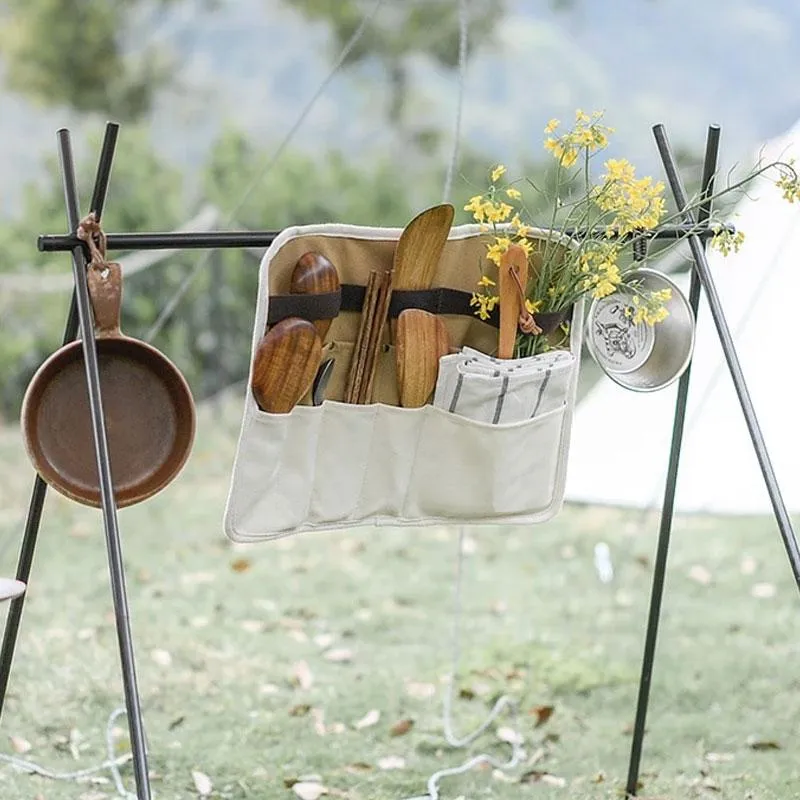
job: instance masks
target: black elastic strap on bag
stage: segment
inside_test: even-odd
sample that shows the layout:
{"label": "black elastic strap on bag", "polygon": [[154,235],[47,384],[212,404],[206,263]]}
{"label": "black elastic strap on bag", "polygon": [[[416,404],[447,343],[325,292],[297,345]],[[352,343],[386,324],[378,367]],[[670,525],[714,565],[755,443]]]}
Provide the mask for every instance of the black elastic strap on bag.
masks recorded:
{"label": "black elastic strap on bag", "polygon": [[[272,325],[288,317],[298,317],[314,321],[334,318],[341,312],[360,312],[363,307],[367,288],[361,285],[343,284],[339,292],[303,295],[299,294],[271,296],[269,303],[268,324]],[[470,304],[472,293],[444,287],[423,290],[396,290],[392,292],[388,316],[395,319],[404,309],[417,308],[436,314],[447,314],[471,317],[475,315],[475,307]],[[486,323],[499,328],[499,314],[496,307]]]}

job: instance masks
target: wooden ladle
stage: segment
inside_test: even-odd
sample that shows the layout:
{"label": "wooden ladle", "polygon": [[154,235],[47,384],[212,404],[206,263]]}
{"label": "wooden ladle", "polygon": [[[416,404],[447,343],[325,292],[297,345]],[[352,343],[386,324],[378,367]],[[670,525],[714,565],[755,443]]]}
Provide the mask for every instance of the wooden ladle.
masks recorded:
{"label": "wooden ladle", "polygon": [[257,348],[254,361],[252,384],[253,395],[262,410],[273,413],[288,413],[305,395],[311,387],[320,364],[322,352],[322,343],[314,323],[297,317],[289,317],[275,324],[262,339]]}
{"label": "wooden ladle", "polygon": [[395,355],[400,405],[409,408],[421,407],[427,403],[434,392],[438,375],[439,359],[449,353],[449,337],[443,320],[435,314],[419,309],[412,308],[402,311],[398,317]]}

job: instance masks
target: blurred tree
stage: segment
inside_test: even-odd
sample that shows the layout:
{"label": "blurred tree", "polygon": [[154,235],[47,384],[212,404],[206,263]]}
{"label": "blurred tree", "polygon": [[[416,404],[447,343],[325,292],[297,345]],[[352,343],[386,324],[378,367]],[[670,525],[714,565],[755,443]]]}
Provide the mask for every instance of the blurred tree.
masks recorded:
{"label": "blurred tree", "polygon": [[172,71],[166,53],[149,44],[139,52],[132,52],[130,31],[135,20],[147,31],[146,20],[173,0],[32,0],[0,0],[0,55],[5,63],[5,76],[8,87],[47,105],[66,105],[78,111],[110,113],[122,120],[131,120],[141,117],[149,109],[155,92],[169,80]]}
{"label": "blurred tree", "polygon": [[[459,41],[459,12],[457,3],[425,2],[387,2],[379,10],[345,60],[347,66],[363,65],[371,61],[381,64],[387,73],[389,88],[386,111],[389,122],[401,129],[405,123],[404,112],[409,93],[409,71],[414,57],[426,56],[442,68],[453,69],[458,65]],[[373,0],[281,0],[284,4],[304,15],[309,20],[322,22],[330,28],[335,51],[341,51],[360,25]],[[483,0],[469,8],[469,49],[471,55],[479,49],[493,45],[497,26],[505,12],[506,0]],[[424,139],[432,134],[427,131],[418,131],[415,135]]]}

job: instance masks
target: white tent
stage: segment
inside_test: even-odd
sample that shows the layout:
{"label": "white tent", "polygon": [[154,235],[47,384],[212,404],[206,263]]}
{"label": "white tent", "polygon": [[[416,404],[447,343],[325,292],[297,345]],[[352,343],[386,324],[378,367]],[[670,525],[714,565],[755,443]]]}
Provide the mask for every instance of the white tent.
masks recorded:
{"label": "white tent", "polygon": [[[708,259],[781,492],[790,513],[800,513],[800,404],[796,393],[800,361],[800,203],[789,204],[769,180],[760,180],[738,204],[730,221],[747,236],[741,250],[725,258],[715,251],[708,252]],[[638,508],[659,508],[663,496],[678,383],[648,395],[621,388],[604,375],[576,409],[566,487],[566,500]],[[765,514],[773,511],[707,302],[703,294],[699,310],[686,421],[675,505],[677,511],[728,514]],[[785,135],[769,142],[761,153],[765,161],[800,157],[800,122]],[[688,278],[681,284],[688,296]]]}

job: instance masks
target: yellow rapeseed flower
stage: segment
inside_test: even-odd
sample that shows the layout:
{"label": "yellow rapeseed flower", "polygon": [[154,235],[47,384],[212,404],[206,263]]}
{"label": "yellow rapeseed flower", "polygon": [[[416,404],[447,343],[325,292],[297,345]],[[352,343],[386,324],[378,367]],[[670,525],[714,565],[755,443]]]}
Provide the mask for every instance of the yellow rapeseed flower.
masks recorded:
{"label": "yellow rapeseed flower", "polygon": [[500,265],[502,255],[508,250],[511,244],[511,239],[505,235],[501,237],[497,237],[493,243],[487,247],[487,258],[498,266]]}
{"label": "yellow rapeseed flower", "polygon": [[520,238],[515,243],[523,249],[527,256],[530,256],[533,251],[533,245],[528,239],[524,238]]}
{"label": "yellow rapeseed flower", "polygon": [[512,199],[519,199],[522,197],[522,193],[518,189],[510,187],[505,190],[508,197]]}
{"label": "yellow rapeseed flower", "polygon": [[499,164],[492,169],[491,176],[491,180],[494,184],[502,175],[506,173],[506,168],[503,164]]}
{"label": "yellow rapeseed flower", "polygon": [[714,226],[714,235],[711,239],[710,246],[720,252],[723,256],[727,256],[732,252],[738,252],[745,240],[745,235],[743,231],[738,231],[732,234],[729,229],[720,225]]}
{"label": "yellow rapeseed flower", "polygon": [[557,129],[560,124],[560,120],[554,118],[549,121],[544,130],[544,132],[548,134],[553,133]]}
{"label": "yellow rapeseed flower", "polygon": [[526,310],[531,314],[535,314],[541,309],[542,305],[542,301],[538,300],[534,302],[527,298],[526,297],[525,304]]}
{"label": "yellow rapeseed flower", "polygon": [[486,220],[482,195],[478,195],[471,197],[468,203],[464,206],[464,210],[472,213],[475,220],[480,223],[484,223]]}
{"label": "yellow rapeseed flower", "polygon": [[488,202],[483,205],[486,220],[492,223],[497,223],[505,221],[513,211],[512,205],[502,202]]}

